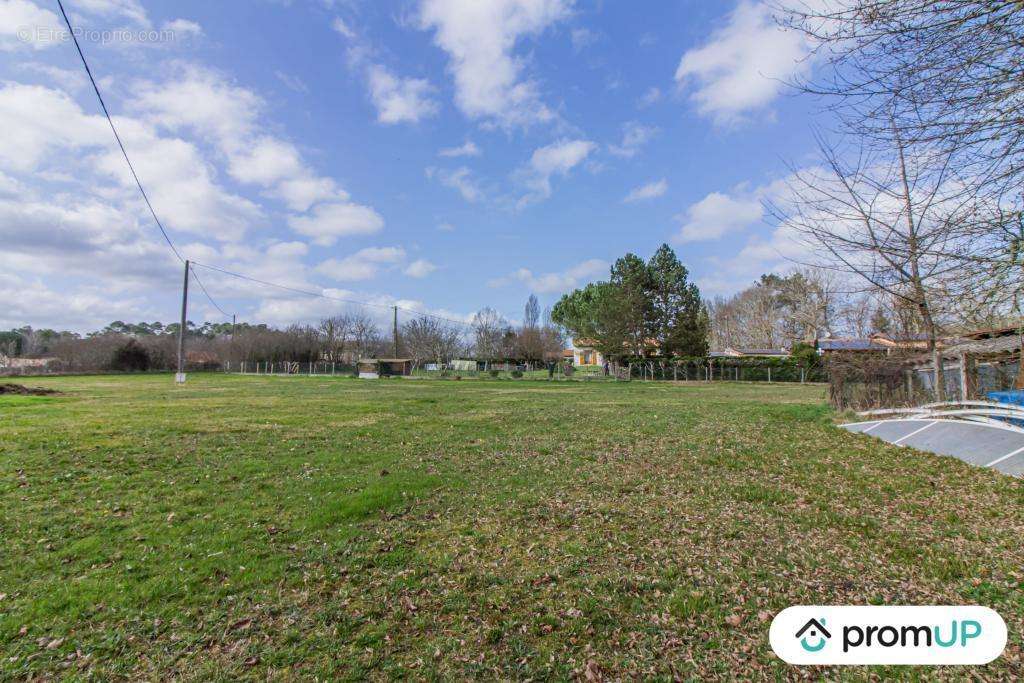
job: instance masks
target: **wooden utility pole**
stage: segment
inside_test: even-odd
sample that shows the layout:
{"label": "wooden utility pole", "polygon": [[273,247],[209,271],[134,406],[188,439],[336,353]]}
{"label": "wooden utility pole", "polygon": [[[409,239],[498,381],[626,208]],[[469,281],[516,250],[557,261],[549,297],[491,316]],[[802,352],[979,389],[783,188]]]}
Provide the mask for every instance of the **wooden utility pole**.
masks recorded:
{"label": "wooden utility pole", "polygon": [[186,259],[185,264],[183,287],[183,292],[179,333],[178,340],[178,352],[177,373],[175,379],[176,383],[181,384],[185,382],[184,345],[184,341],[187,323],[187,306],[190,262]]}
{"label": "wooden utility pole", "polygon": [[393,324],[394,358],[397,359],[399,355],[398,319],[398,310],[397,306],[393,306]]}

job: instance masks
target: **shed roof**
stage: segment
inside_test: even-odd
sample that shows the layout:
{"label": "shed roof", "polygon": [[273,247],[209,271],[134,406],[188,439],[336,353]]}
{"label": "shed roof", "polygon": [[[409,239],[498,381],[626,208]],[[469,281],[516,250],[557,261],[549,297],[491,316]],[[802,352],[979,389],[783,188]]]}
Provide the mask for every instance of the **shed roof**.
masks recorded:
{"label": "shed roof", "polygon": [[969,339],[983,339],[987,338],[1019,335],[1024,323],[1021,324],[994,328],[988,328],[976,330],[963,334],[962,337]]}
{"label": "shed roof", "polygon": [[978,339],[966,339],[952,344],[943,351],[944,355],[955,356],[962,354],[972,354],[976,355],[987,354],[1012,353],[1021,350],[1021,338],[1015,334],[1013,335],[1001,336]]}

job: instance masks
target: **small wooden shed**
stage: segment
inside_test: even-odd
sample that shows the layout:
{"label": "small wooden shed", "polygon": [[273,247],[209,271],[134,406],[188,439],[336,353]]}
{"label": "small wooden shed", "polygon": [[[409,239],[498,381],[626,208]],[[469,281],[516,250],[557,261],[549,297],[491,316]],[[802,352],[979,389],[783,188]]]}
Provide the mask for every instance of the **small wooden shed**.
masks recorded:
{"label": "small wooden shed", "polygon": [[410,359],[385,359],[363,359],[358,362],[357,367],[359,377],[366,379],[374,379],[384,376],[407,376],[411,375],[413,361]]}

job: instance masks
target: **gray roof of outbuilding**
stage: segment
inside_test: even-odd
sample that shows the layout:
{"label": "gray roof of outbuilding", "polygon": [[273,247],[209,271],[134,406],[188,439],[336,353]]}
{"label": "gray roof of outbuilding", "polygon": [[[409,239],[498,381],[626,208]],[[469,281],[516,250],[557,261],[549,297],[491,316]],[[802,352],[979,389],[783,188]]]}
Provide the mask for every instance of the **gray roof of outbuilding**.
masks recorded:
{"label": "gray roof of outbuilding", "polygon": [[825,339],[817,341],[817,346],[819,349],[837,351],[843,350],[850,351],[864,351],[885,350],[889,347],[876,343],[869,339]]}

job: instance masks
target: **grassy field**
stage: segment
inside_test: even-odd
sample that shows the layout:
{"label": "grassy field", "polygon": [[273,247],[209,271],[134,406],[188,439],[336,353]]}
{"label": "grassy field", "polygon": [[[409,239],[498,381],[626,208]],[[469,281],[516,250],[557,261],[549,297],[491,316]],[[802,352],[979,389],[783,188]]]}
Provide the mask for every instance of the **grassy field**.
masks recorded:
{"label": "grassy field", "polygon": [[1024,624],[1024,482],[953,460],[899,449],[834,428],[819,385],[386,380],[196,375],[181,389],[167,376],[51,378],[26,382],[60,390],[59,396],[0,396],[0,679],[37,676],[108,679],[491,678],[863,678],[866,671],[794,669],[774,658],[766,642],[770,618],[792,604],[979,603],[999,610],[1009,626],[1011,642],[1001,660],[980,669],[870,671],[910,677],[1019,679],[1023,674],[1021,635]]}

